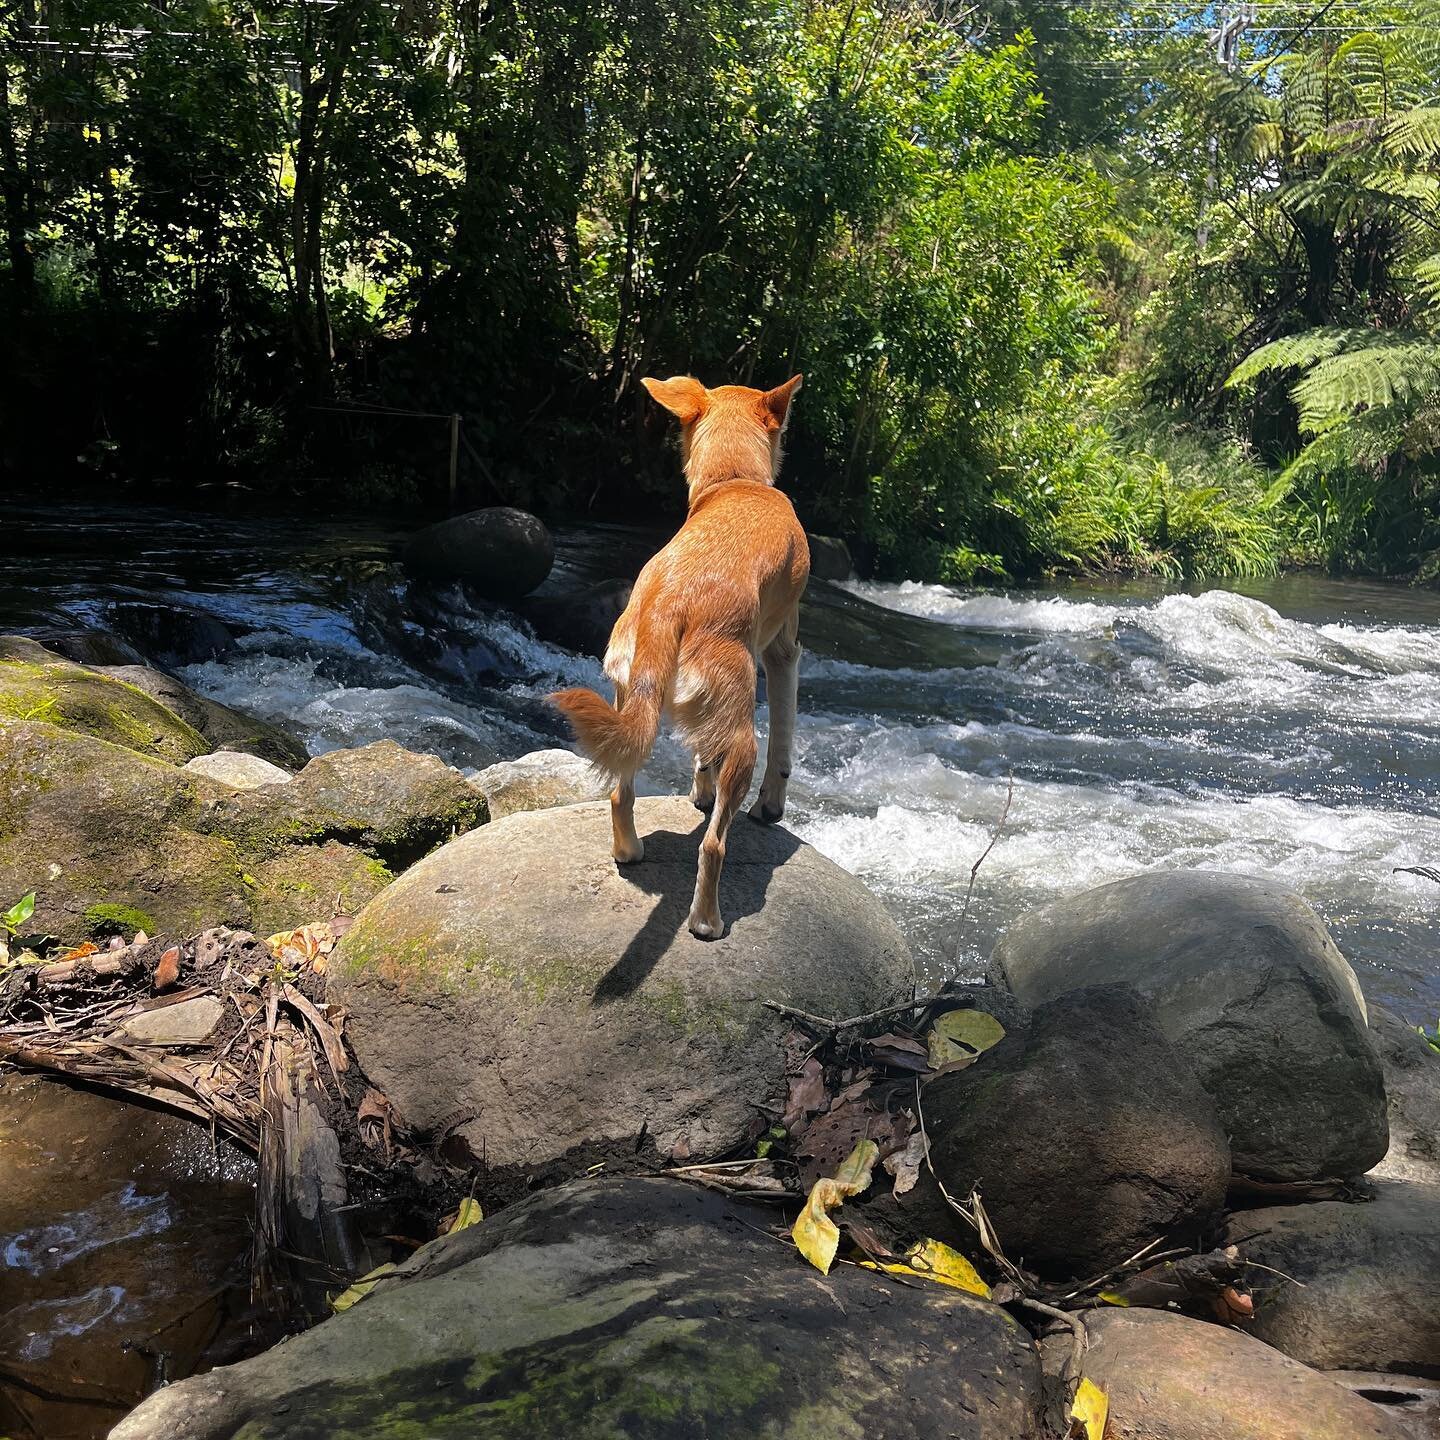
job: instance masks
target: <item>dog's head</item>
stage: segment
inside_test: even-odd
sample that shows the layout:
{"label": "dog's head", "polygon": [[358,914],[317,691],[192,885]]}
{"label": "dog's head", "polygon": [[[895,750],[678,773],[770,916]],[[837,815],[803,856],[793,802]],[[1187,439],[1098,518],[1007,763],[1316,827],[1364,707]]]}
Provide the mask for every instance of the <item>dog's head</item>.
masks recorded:
{"label": "dog's head", "polygon": [[692,377],[685,376],[662,380],[647,378],[641,381],[654,400],[672,413],[681,424],[681,440],[686,476],[693,496],[704,485],[734,478],[756,479],[773,484],[781,465],[783,437],[793,396],[801,386],[803,377],[799,374],[768,392],[741,386],[724,386],[708,389]]}

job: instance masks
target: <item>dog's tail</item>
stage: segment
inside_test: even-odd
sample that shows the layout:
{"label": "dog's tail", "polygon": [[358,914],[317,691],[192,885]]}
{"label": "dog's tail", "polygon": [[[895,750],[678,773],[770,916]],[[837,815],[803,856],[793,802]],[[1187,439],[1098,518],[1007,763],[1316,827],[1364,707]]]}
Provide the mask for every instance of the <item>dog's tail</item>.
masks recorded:
{"label": "dog's tail", "polygon": [[680,636],[678,625],[658,621],[642,628],[637,636],[626,685],[624,702],[618,709],[592,690],[579,688],[552,693],[548,700],[565,714],[580,745],[595,766],[613,780],[629,776],[641,767],[654,745],[665,700],[678,663]]}

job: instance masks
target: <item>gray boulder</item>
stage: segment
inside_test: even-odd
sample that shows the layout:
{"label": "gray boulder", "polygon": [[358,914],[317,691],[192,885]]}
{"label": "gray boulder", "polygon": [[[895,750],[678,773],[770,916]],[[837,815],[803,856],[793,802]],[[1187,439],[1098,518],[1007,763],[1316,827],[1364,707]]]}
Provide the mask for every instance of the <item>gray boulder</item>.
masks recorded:
{"label": "gray boulder", "polygon": [[[1141,1309],[1105,1309],[1084,1316],[1089,1342],[1081,1372],[1108,1393],[1109,1401],[1107,1440],[1406,1440],[1407,1434],[1383,1407],[1358,1396],[1334,1380],[1305,1367],[1244,1333],[1167,1312]],[[1069,1349],[1068,1333],[1063,1342],[1045,1341],[1046,1369],[1051,1370]]]}
{"label": "gray boulder", "polygon": [[[1174,1235],[1191,1244],[1221,1210],[1230,1171],[1229,1148],[1211,1100],[1189,1067],[1160,1033],[1148,1008],[1127,988],[1111,987],[1072,994],[1037,1007],[1030,1028],[1013,1030],[975,1066],[930,1081],[924,1101],[935,1172],[950,1194],[964,1196],[977,1187],[1010,1258],[1043,1273],[1065,1276],[1103,1272],[1159,1237]],[[955,1226],[946,1208],[935,1207],[933,1223]],[[922,1206],[928,1198],[928,1184],[918,1190]]]}
{"label": "gray boulder", "polygon": [[239,751],[220,750],[188,761],[182,768],[190,772],[203,775],[231,789],[248,790],[271,784],[288,784],[292,777],[289,772],[258,756]]}
{"label": "gray boulder", "polygon": [[608,803],[516,814],[451,843],[413,868],[360,914],[330,961],[330,995],[348,1011],[347,1032],[364,1070],[412,1125],[424,1131],[462,1115],[457,1134],[492,1168],[530,1170],[561,1160],[570,1173],[595,1160],[668,1153],[683,1140],[696,1159],[732,1148],[784,1090],[782,1041],[789,1023],[763,1004],[766,999],[838,1017],[878,1008],[908,995],[912,970],[905,942],[882,906],[860,883],[781,827],[761,827],[742,815],[730,832],[721,896],[731,928],[719,942],[696,941],[685,925],[705,819],[685,799],[638,800],[635,821],[647,848],[644,862],[621,868],[612,860]]}
{"label": "gray boulder", "polygon": [[996,976],[1029,1005],[1073,990],[1101,984],[1127,983],[1152,1002],[1161,1030],[1188,1059],[1213,1097],[1231,1141],[1235,1173],[1265,1180],[1296,1181],[1363,1174],[1387,1151],[1385,1096],[1380,1067],[1367,1030],[1365,1005],[1352,971],[1315,912],[1298,896],[1265,880],[1204,871],[1142,874],[1051,903],[1024,916],[1003,936],[992,957]]}
{"label": "gray boulder", "polygon": [[540,585],[548,575],[555,559],[553,538],[540,520],[523,510],[501,506],[476,510],[434,524],[409,537],[402,554],[402,564],[409,574],[429,580],[465,582],[487,598],[502,601],[519,599]]}
{"label": "gray boulder", "polygon": [[1374,1199],[1364,1204],[1333,1201],[1241,1211],[1230,1217],[1224,1239],[1240,1245],[1244,1256],[1286,1276],[1255,1269],[1249,1274],[1256,1302],[1254,1334],[1293,1358],[1323,1369],[1390,1370],[1440,1377],[1440,1292],[1435,1279],[1440,1270],[1440,1186],[1403,1181],[1378,1181]]}
{"label": "gray boulder", "polygon": [[1413,1026],[1383,1007],[1369,1005],[1369,1025],[1383,1071],[1388,1107],[1390,1146],[1383,1160],[1370,1172],[1371,1178],[1405,1179],[1440,1183],[1440,1057]]}
{"label": "gray boulder", "polygon": [[365,1440],[404,1434],[432,1440],[526,1440],[574,1436],[667,1440],[875,1436],[890,1440],[1039,1440],[1040,1366],[1030,1337],[999,1307],[935,1284],[904,1288],[873,1272],[846,1266],[824,1279],[766,1233],[775,1216],[674,1181],[629,1179],[578,1184],[545,1193],[423,1248],[355,1307],[256,1359],[161,1389],[111,1431],[111,1440],[294,1440],[338,1435]]}
{"label": "gray boulder", "polygon": [[547,749],[531,752],[514,760],[490,766],[472,777],[471,782],[486,798],[492,820],[498,820],[510,814],[545,809],[603,799],[610,788],[605,778],[582,756],[568,750]]}

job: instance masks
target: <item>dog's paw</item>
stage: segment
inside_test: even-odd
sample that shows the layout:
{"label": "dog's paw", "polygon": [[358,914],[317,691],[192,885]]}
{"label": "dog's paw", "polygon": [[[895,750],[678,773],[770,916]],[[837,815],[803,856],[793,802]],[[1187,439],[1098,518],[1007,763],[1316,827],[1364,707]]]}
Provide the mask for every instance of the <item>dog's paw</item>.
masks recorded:
{"label": "dog's paw", "polygon": [[691,934],[702,940],[711,940],[720,938],[723,933],[723,921],[718,914],[712,917],[702,917],[692,910],[687,920],[687,925]]}
{"label": "dog's paw", "polygon": [[703,793],[692,790],[690,797],[691,802],[697,810],[707,814],[713,810],[715,799],[714,791]]}
{"label": "dog's paw", "polygon": [[785,809],[783,801],[778,807],[769,805],[762,796],[756,800],[748,812],[751,818],[760,823],[768,825],[776,823],[783,818]]}
{"label": "dog's paw", "polygon": [[617,864],[626,865],[639,863],[644,860],[645,850],[643,841],[637,840],[633,847],[626,847],[616,846],[612,853]]}

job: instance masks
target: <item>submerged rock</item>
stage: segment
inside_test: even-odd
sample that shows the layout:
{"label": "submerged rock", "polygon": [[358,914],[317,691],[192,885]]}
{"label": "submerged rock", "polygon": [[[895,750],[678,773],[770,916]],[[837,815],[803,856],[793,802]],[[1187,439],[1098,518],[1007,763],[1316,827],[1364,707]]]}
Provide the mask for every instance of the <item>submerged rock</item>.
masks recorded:
{"label": "submerged rock", "polygon": [[474,776],[471,782],[486,798],[492,820],[498,820],[510,814],[545,809],[603,799],[610,788],[605,778],[582,756],[568,750],[547,749],[531,752],[516,759],[488,767]]}
{"label": "submerged rock", "polygon": [[754,1437],[882,1437],[886,1440],[1039,1440],[1039,1359],[1027,1334],[998,1306],[938,1285],[902,1286],[854,1266],[823,1278],[765,1233],[774,1216],[675,1181],[628,1179],[580,1183],[534,1197],[489,1220],[428,1245],[351,1310],[253,1360],[162,1389],[118,1425],[110,1440],[298,1440],[331,1435],[366,1440],[404,1433],[431,1440],[536,1440],[540,1437],[622,1436],[629,1440],[750,1440]]}
{"label": "submerged rock", "polygon": [[[925,1106],[935,1173],[952,1195],[964,1196],[978,1188],[1008,1256],[1028,1267],[1061,1277],[1103,1272],[1163,1235],[1194,1243],[1221,1209],[1230,1172],[1229,1148],[1211,1100],[1188,1065],[1160,1033],[1147,1006],[1122,986],[1079,992],[1037,1007],[1028,1031],[1013,1031],[971,1068],[934,1079],[926,1088]],[[946,1208],[934,1205],[933,1224],[955,1225]],[[922,1206],[929,1184],[917,1191]]]}
{"label": "submerged rock", "polygon": [[489,599],[504,601],[519,599],[540,585],[549,574],[554,558],[554,541],[543,523],[530,513],[501,505],[477,510],[436,523],[411,536],[403,550],[402,563],[407,573],[424,579],[464,582]]}
{"label": "submerged rock", "polygon": [[[1081,1372],[1108,1393],[1109,1401],[1108,1440],[1406,1440],[1406,1432],[1380,1407],[1239,1331],[1157,1310],[1108,1309],[1088,1312],[1084,1318],[1089,1341]],[[1069,1346],[1068,1335],[1063,1342],[1046,1341],[1047,1369]]]}
{"label": "submerged rock", "polygon": [[37,892],[34,929],[71,941],[135,932],[186,934],[220,922],[266,933],[342,909],[356,910],[393,879],[393,868],[483,818],[485,801],[457,774],[432,758],[413,755],[389,743],[319,758],[289,783],[239,793],[206,776],[52,724],[0,718],[0,897]]}
{"label": "submerged rock", "polygon": [[1414,1027],[1386,1009],[1372,1004],[1369,1008],[1369,1024],[1383,1070],[1388,1107],[1390,1146],[1384,1158],[1370,1173],[1375,1178],[1420,1180],[1440,1184],[1440,1056]]}
{"label": "submerged rock", "polygon": [[1256,1300],[1254,1334],[1297,1360],[1326,1369],[1392,1370],[1440,1377],[1440,1292],[1435,1277],[1440,1271],[1440,1185],[1385,1180],[1375,1185],[1375,1199],[1364,1203],[1333,1201],[1241,1211],[1229,1218],[1225,1241],[1241,1245],[1244,1256],[1283,1275],[1257,1269],[1250,1273]]}
{"label": "submerged rock", "polygon": [[781,827],[760,827],[742,814],[731,829],[721,891],[730,931],[720,941],[700,942],[685,927],[705,820],[685,799],[638,800],[635,819],[647,853],[640,865],[618,867],[612,858],[609,806],[592,804],[514,815],[452,843],[419,864],[363,911],[330,960],[330,994],[348,1011],[347,1031],[364,1069],[410,1124],[424,1131],[463,1116],[456,1133],[493,1168],[584,1165],[607,1156],[632,1163],[637,1151],[665,1156],[682,1140],[696,1158],[726,1150],[746,1137],[784,1090],[783,1038],[790,1024],[762,1003],[770,999],[813,1012],[851,1016],[891,1003],[910,993],[911,963],[904,940],[883,907],[860,883]]}
{"label": "submerged rock", "polygon": [[1300,897],[1268,881],[1214,872],[1167,872],[1135,876],[1051,903],[1024,916],[1002,937],[993,954],[997,977],[1030,1005],[1091,985],[1127,983],[1152,1002],[1160,1028],[1190,1062],[1215,1101],[1231,1141],[1235,1172],[1256,1178],[1285,1181],[1354,1176],[1378,1162],[1387,1150],[1385,1096],[1380,1067],[1366,1027],[1366,1008],[1354,975],[1317,915]]}

